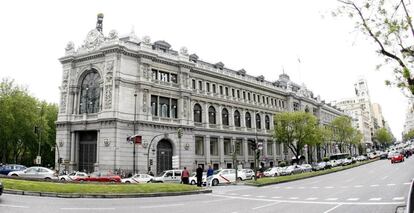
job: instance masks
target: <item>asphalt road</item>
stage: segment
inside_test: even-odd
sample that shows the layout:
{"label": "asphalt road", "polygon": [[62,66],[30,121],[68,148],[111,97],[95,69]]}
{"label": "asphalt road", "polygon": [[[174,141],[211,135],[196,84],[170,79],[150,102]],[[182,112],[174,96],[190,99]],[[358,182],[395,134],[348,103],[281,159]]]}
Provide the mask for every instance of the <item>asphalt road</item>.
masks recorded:
{"label": "asphalt road", "polygon": [[323,213],[356,212],[360,213],[369,212],[382,213],[395,212],[396,207],[404,204],[408,193],[410,181],[414,176],[414,156],[402,163],[392,164],[387,160],[382,160],[344,171],[298,181],[259,188],[241,185],[235,186],[221,186],[213,187],[213,194],[170,197],[148,198],[100,199],[68,199],[13,195],[3,194],[0,198],[0,213],[10,212],[14,213],[27,212],[33,213],[62,212],[68,213],[75,212],[114,212],[118,213],[125,212],[182,213],[186,212],[209,213],[278,212],[288,213],[292,212]]}

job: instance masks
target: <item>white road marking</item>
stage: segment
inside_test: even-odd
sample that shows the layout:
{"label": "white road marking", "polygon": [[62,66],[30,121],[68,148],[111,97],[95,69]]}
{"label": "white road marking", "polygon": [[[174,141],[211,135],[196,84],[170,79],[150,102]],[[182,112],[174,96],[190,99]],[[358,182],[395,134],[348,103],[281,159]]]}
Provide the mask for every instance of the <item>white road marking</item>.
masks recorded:
{"label": "white road marking", "polygon": [[292,189],[294,187],[285,187],[285,189]]}
{"label": "white road marking", "polygon": [[381,178],[381,180],[384,180],[390,176],[383,176],[385,177]]}
{"label": "white road marking", "polygon": [[406,185],[410,185],[412,183],[409,182],[407,182],[402,184]]}
{"label": "white road marking", "polygon": [[201,202],[203,203],[207,203],[218,202],[231,200],[234,198],[225,198],[223,199],[214,200],[206,201]]}
{"label": "white road marking", "polygon": [[143,206],[139,207],[142,209],[155,208],[173,207],[178,206],[182,206],[185,204],[170,204],[168,205],[161,205],[147,206]]}
{"label": "white road marking", "polygon": [[243,195],[241,196],[248,197],[252,195],[250,195],[246,194],[248,195]]}
{"label": "white road marking", "polygon": [[380,185],[377,184],[373,184],[375,185],[370,185],[370,187],[378,187]]}
{"label": "white road marking", "polygon": [[306,199],[304,200],[315,200],[319,199],[315,197],[311,197]]}
{"label": "white road marking", "polygon": [[30,208],[28,206],[24,206],[12,205],[0,204],[0,207],[4,207],[17,208]]}
{"label": "white road marking", "polygon": [[62,210],[73,210],[77,211],[82,210],[115,210],[115,208],[59,208]]}
{"label": "white road marking", "polygon": [[305,189],[305,187],[297,187],[300,189]]}
{"label": "white road marking", "polygon": [[322,213],[326,213],[330,212],[335,209],[341,206],[343,204],[340,204],[336,205],[336,206],[332,208],[327,210],[328,211],[326,211]]}
{"label": "white road marking", "polygon": [[262,195],[260,196],[255,196],[258,198],[262,198],[267,197]]}
{"label": "white road marking", "polygon": [[228,195],[239,195],[236,193],[231,193]]}
{"label": "white road marking", "polygon": [[347,201],[358,201],[360,199],[358,198],[351,198],[347,199]]}
{"label": "white road marking", "polygon": [[387,184],[387,186],[395,186],[397,184],[390,183],[392,184]]}
{"label": "white road marking", "polygon": [[404,200],[404,197],[395,197],[391,200]]}
{"label": "white road marking", "polygon": [[318,189],[320,187],[313,186],[315,187],[310,187],[313,189]]}
{"label": "white road marking", "polygon": [[382,200],[382,198],[370,198],[369,201],[378,201]]}
{"label": "white road marking", "polygon": [[330,189],[335,188],[331,186],[327,186],[323,188]]}
{"label": "white road marking", "polygon": [[271,198],[277,199],[282,198],[281,196],[280,196],[275,196]]}
{"label": "white road marking", "polygon": [[339,199],[337,198],[328,198],[324,200],[328,201],[335,201]]}
{"label": "white road marking", "polygon": [[272,203],[260,206],[253,208],[251,209],[253,210],[257,210],[258,209],[267,207],[275,205],[281,202],[275,202],[273,203]]}
{"label": "white road marking", "polygon": [[360,188],[364,186],[362,185],[356,185],[353,187],[358,188]]}
{"label": "white road marking", "polygon": [[289,199],[295,200],[299,198],[297,197],[289,197]]}

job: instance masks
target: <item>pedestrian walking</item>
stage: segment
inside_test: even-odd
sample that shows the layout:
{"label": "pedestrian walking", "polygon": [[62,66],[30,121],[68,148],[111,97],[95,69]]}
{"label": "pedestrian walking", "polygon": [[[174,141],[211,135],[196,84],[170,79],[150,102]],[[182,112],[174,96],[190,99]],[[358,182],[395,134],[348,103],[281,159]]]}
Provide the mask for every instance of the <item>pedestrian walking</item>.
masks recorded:
{"label": "pedestrian walking", "polygon": [[189,172],[186,168],[185,166],[184,169],[182,172],[181,176],[181,180],[183,184],[189,184]]}
{"label": "pedestrian walking", "polygon": [[209,167],[207,171],[207,179],[206,183],[207,181],[206,185],[207,187],[211,187],[212,183],[213,172],[215,171],[213,169],[210,164]]}
{"label": "pedestrian walking", "polygon": [[202,182],[203,170],[201,165],[198,165],[200,166],[196,169],[197,185],[199,187],[203,186],[202,185]]}

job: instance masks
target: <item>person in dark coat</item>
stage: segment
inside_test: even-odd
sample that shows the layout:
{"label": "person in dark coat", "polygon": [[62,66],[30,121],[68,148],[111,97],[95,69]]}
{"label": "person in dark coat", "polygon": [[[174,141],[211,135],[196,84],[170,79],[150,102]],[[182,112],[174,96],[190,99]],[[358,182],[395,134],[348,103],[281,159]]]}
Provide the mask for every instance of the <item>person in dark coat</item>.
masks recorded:
{"label": "person in dark coat", "polygon": [[203,186],[202,185],[202,182],[203,170],[201,165],[198,165],[200,166],[196,169],[197,185],[199,187]]}

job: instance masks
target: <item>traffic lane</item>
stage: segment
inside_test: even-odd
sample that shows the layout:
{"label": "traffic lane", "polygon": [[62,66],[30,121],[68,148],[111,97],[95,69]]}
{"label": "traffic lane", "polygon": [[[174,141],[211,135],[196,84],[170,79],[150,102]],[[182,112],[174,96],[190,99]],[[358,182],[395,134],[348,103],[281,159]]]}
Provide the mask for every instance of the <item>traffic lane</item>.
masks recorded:
{"label": "traffic lane", "polygon": [[336,208],[330,211],[329,213],[347,213],[351,212],[366,213],[374,213],[372,212],[379,213],[394,213],[398,205],[341,205]]}

